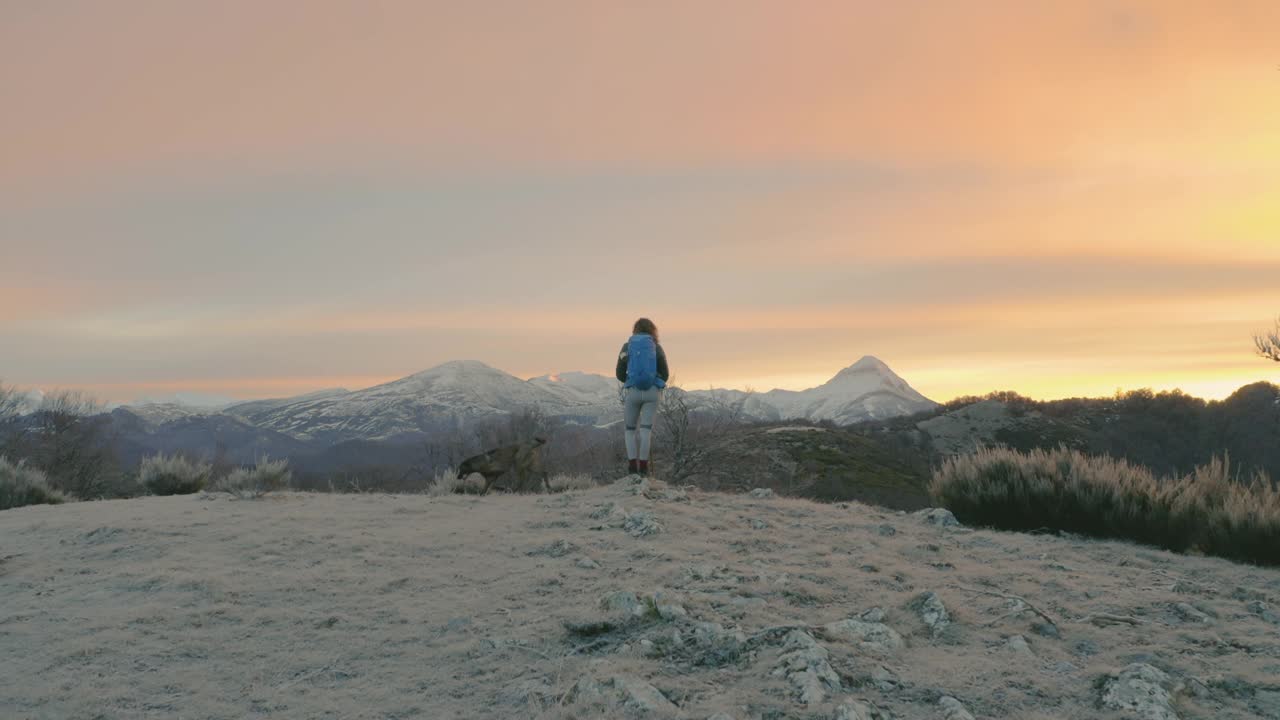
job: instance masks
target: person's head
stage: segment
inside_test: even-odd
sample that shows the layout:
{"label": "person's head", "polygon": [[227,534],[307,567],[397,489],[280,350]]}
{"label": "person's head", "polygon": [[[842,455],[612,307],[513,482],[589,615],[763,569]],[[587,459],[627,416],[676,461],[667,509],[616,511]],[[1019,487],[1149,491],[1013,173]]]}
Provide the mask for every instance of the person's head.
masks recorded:
{"label": "person's head", "polygon": [[639,318],[634,324],[632,334],[647,334],[653,337],[656,342],[658,339],[658,331],[653,321],[647,318]]}

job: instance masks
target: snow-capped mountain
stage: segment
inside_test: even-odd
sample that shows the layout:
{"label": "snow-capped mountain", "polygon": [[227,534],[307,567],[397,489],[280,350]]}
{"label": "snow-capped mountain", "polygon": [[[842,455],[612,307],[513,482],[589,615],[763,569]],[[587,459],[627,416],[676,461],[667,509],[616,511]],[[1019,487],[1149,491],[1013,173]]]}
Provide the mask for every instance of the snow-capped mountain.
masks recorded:
{"label": "snow-capped mountain", "polygon": [[777,408],[781,417],[787,419],[828,420],[843,424],[908,415],[930,409],[937,405],[913,389],[883,362],[872,356],[865,356],[854,364],[841,371],[824,385],[803,391],[774,390],[763,394],[761,398],[764,402]]}
{"label": "snow-capped mountain", "polygon": [[[527,408],[573,422],[601,425],[614,422],[622,417],[616,379],[582,372],[566,372],[523,380],[476,360],[450,362],[398,380],[359,391],[328,390],[292,398],[244,402],[204,414],[229,416],[248,425],[304,442],[335,443],[352,440],[385,441],[412,441],[438,432],[463,430],[475,422]],[[746,418],[757,420],[805,419],[834,421],[842,424],[914,413],[935,406],[876,358],[866,356],[819,387],[801,391],[776,390],[749,396],[738,391],[690,391],[694,404],[706,406],[744,400]],[[153,424],[189,420],[203,411],[191,407],[146,406],[132,409],[134,414]]]}

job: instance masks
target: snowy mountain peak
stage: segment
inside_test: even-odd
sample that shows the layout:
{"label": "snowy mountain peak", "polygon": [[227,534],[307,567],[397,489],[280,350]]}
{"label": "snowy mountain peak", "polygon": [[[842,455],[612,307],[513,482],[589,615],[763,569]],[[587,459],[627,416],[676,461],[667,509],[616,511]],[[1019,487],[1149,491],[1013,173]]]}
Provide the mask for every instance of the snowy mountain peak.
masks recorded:
{"label": "snowy mountain peak", "polygon": [[855,363],[836,374],[829,383],[842,383],[850,381],[863,381],[870,376],[900,381],[899,377],[881,360],[873,356],[868,355],[861,358]]}

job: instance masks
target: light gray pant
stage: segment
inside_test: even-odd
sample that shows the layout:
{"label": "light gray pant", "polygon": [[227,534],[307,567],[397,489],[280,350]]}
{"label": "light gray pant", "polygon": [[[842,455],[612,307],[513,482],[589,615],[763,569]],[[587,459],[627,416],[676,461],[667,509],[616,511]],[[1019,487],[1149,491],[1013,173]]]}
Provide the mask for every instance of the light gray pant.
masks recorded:
{"label": "light gray pant", "polygon": [[[648,461],[650,456],[652,427],[662,389],[654,387],[647,390],[627,388],[624,400],[624,434],[628,459],[638,459]],[[637,434],[639,442],[637,446]]]}

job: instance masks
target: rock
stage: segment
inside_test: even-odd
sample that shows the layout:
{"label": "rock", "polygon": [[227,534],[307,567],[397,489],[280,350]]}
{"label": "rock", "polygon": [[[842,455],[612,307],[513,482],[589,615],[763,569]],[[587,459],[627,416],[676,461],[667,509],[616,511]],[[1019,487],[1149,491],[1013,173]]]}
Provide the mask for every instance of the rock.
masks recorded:
{"label": "rock", "polygon": [[875,607],[860,614],[858,619],[873,623],[882,623],[885,617],[885,612],[880,607]]}
{"label": "rock", "polygon": [[1109,677],[1102,685],[1101,702],[1106,709],[1130,711],[1142,720],[1179,720],[1172,706],[1172,692],[1176,692],[1179,687],[1166,673],[1148,664],[1134,663]]}
{"label": "rock", "polygon": [[1060,639],[1060,632],[1058,627],[1052,623],[1044,622],[1038,622],[1032,625],[1032,631],[1036,634],[1046,638]]}
{"label": "rock", "polygon": [[765,606],[767,602],[765,598],[756,596],[744,596],[738,595],[731,598],[730,602],[734,607],[746,609],[747,608],[756,608]]}
{"label": "rock", "polygon": [[659,616],[663,619],[669,621],[687,617],[688,613],[682,605],[666,593],[660,591],[652,594],[652,602]]}
{"label": "rock", "polygon": [[1213,623],[1213,620],[1206,614],[1188,603],[1179,602],[1174,604],[1173,609],[1184,621],[1207,625]]}
{"label": "rock", "polygon": [[678,713],[678,708],[655,687],[649,683],[637,677],[625,675],[612,677],[610,684],[614,690],[619,692],[622,697],[622,704],[630,710],[665,716],[671,716]]}
{"label": "rock", "polygon": [[883,666],[877,666],[871,673],[870,678],[873,685],[882,692],[887,693],[897,690],[901,685],[901,680],[890,670]]}
{"label": "rock", "polygon": [[1004,647],[1017,656],[1030,660],[1036,657],[1034,653],[1029,646],[1024,636],[1020,635],[1014,635],[1006,640]]}
{"label": "rock", "polygon": [[601,601],[601,607],[607,611],[618,614],[633,617],[641,617],[649,612],[649,605],[641,601],[635,593],[626,591],[617,591],[604,596]]}
{"label": "rock", "polygon": [[753,529],[760,530],[769,528],[769,524],[765,521],[754,518],[749,520],[750,525]]}
{"label": "rock", "polygon": [[747,643],[747,639],[744,633],[727,629],[717,623],[709,622],[696,622],[694,626],[688,642],[700,652],[699,664],[718,667],[737,661]]}
{"label": "rock", "polygon": [[599,563],[590,558],[584,557],[578,559],[576,562],[577,567],[585,569],[597,569],[600,567]]}
{"label": "rock", "polygon": [[962,703],[955,698],[950,696],[945,696],[940,699],[938,704],[943,711],[943,718],[946,720],[975,720],[974,716],[968,712]]}
{"label": "rock", "polygon": [[837,707],[832,720],[892,720],[892,715],[886,711],[877,708],[865,700],[858,699],[847,701]]}
{"label": "rock", "polygon": [[645,494],[649,499],[666,501],[671,502],[691,502],[687,491],[681,488],[675,488],[673,489],[664,489],[660,491],[655,491]]}
{"label": "rock", "polygon": [[626,515],[623,524],[623,529],[631,536],[637,538],[654,535],[663,532],[664,528],[650,512],[644,511],[638,511]]}
{"label": "rock", "polygon": [[645,495],[649,493],[651,489],[651,485],[647,479],[637,476],[632,476],[635,478],[631,483],[629,490],[633,495]]}
{"label": "rock", "polygon": [[881,524],[877,529],[878,534],[881,536],[888,537],[895,536],[897,533],[896,529],[891,525],[887,524]]}
{"label": "rock", "polygon": [[727,567],[708,564],[699,565],[685,566],[682,571],[688,579],[698,581],[733,579],[733,574]]}
{"label": "rock", "polygon": [[545,556],[557,558],[573,553],[578,549],[576,545],[564,539],[560,539],[547,545],[532,549],[526,552],[526,556]]}
{"label": "rock", "polygon": [[[579,703],[618,708],[624,711],[644,716],[667,717],[677,717],[679,709],[656,688],[645,680],[629,675],[617,675],[601,683],[590,677],[582,677],[565,696],[566,703]],[[616,712],[609,716],[618,716]]]}
{"label": "rock", "polygon": [[1101,651],[1100,647],[1092,640],[1085,639],[1076,642],[1073,647],[1073,651],[1077,656],[1087,657],[1099,654]]}
{"label": "rock", "polygon": [[913,606],[916,610],[925,624],[929,629],[933,638],[938,638],[950,624],[950,617],[946,608],[936,594],[932,592],[927,592],[913,600]]}
{"label": "rock", "polygon": [[913,513],[914,516],[920,519],[927,524],[943,527],[956,527],[961,525],[952,512],[944,508],[931,508]]}
{"label": "rock", "polygon": [[901,635],[883,623],[852,618],[822,626],[825,634],[831,638],[855,643],[858,648],[882,654],[888,654],[900,650],[904,645]]}
{"label": "rock", "polygon": [[1251,613],[1270,623],[1280,625],[1280,614],[1277,614],[1268,603],[1260,600],[1255,600],[1246,604],[1246,610]]}
{"label": "rock", "polygon": [[786,637],[776,674],[784,676],[791,682],[798,700],[808,706],[813,707],[823,703],[830,692],[838,691],[841,687],[840,679],[829,663],[829,653],[807,632],[793,629]]}
{"label": "rock", "polygon": [[498,699],[500,703],[522,707],[528,707],[532,709],[541,710],[553,703],[556,697],[556,692],[545,680],[535,679],[506,685],[499,693]]}
{"label": "rock", "polygon": [[748,493],[751,498],[762,499],[772,498],[776,495],[773,490],[769,488],[755,488]]}

